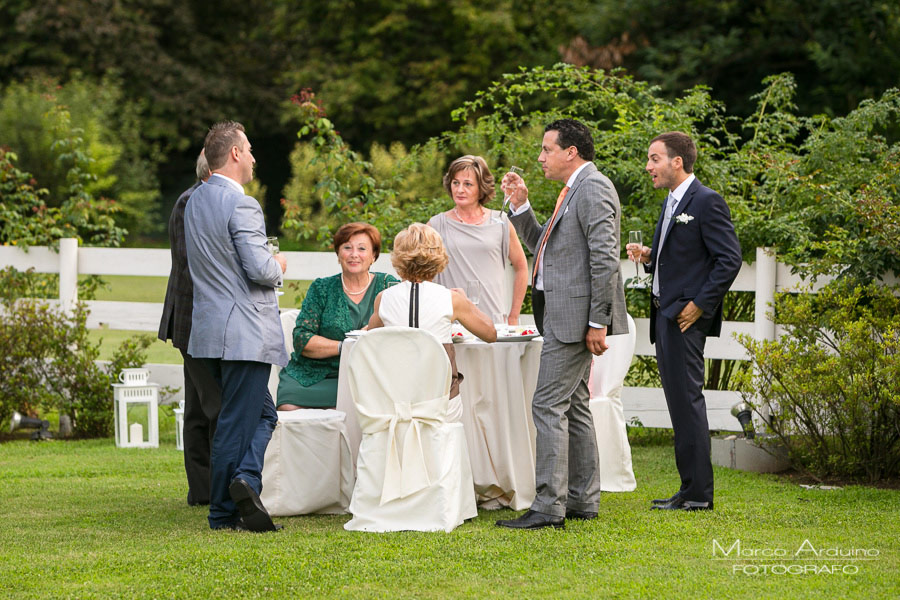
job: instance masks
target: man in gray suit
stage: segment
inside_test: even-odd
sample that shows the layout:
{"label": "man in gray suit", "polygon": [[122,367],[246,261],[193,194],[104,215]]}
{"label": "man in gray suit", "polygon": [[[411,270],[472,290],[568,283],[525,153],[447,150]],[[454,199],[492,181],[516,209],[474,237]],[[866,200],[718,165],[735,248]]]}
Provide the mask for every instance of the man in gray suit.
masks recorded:
{"label": "man in gray suit", "polygon": [[274,404],[266,386],[272,364],[285,365],[288,361],[274,288],[281,285],[286,263],[283,255],[272,255],[267,248],[265,224],[259,202],[244,194],[242,186],[252,180],[254,160],[243,126],[233,121],[214,124],[206,137],[204,151],[212,176],[191,195],[185,210],[185,233],[189,266],[194,290],[191,333],[187,352],[195,359],[202,359],[222,389],[221,407],[211,455],[209,524],[212,529],[248,529],[252,531],[275,531],[276,527],[259,499],[264,454],[277,420]]}
{"label": "man in gray suit", "polygon": [[536,324],[544,339],[536,391],[533,400],[533,416],[536,429],[536,496],[529,511],[515,519],[497,521],[497,525],[516,529],[563,528],[565,519],[592,519],[597,517],[600,494],[598,454],[587,385],[593,355],[602,355],[608,347],[605,336],[628,333],[623,284],[619,268],[620,205],[614,185],[593,165],[594,151],[592,136],[585,125],[569,118],[551,123],[546,127],[539,159],[547,178],[567,183],[560,194],[552,217],[541,227],[528,202],[528,189],[518,174],[510,173],[503,178],[504,188],[514,185],[510,217],[517,231],[535,258],[532,280],[532,298]]}

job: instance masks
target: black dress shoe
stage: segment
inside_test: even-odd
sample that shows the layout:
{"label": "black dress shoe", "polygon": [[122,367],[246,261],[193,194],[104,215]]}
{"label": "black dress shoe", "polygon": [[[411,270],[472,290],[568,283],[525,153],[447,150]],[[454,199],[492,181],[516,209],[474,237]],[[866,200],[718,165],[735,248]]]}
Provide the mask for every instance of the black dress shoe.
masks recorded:
{"label": "black dress shoe", "polygon": [[654,499],[650,502],[654,505],[660,505],[669,504],[677,501],[682,498],[682,492],[678,490],[675,494],[668,498],[662,499]]}
{"label": "black dress shoe", "polygon": [[559,517],[531,510],[529,510],[521,516],[515,519],[509,520],[500,520],[496,521],[496,526],[518,529],[526,529],[531,530],[551,527],[562,530],[565,526],[565,518]]}
{"label": "black dress shoe", "polygon": [[[234,526],[234,530],[239,531],[253,531],[246,526],[242,520]],[[283,529],[283,525],[279,524],[274,524],[274,531],[279,531]]]}
{"label": "black dress shoe", "polygon": [[592,520],[597,518],[598,514],[597,512],[582,511],[574,510],[566,510],[565,520]]}
{"label": "black dress shoe", "polygon": [[690,511],[713,510],[713,502],[703,502],[680,500],[666,504],[652,506],[650,510],[673,510]]}
{"label": "black dress shoe", "polygon": [[244,527],[250,531],[257,532],[276,531],[277,529],[261,501],[258,495],[248,483],[240,478],[236,478],[230,483],[229,490],[230,496],[237,506]]}

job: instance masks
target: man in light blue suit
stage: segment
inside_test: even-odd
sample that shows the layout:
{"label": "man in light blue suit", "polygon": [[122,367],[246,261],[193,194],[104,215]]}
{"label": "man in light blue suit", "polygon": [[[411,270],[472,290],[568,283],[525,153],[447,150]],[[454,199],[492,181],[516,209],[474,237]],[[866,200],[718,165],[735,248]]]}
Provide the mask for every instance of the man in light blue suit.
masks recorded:
{"label": "man in light blue suit", "polygon": [[202,359],[222,388],[222,401],[211,455],[209,524],[212,529],[247,529],[253,531],[275,531],[276,527],[259,499],[264,454],[277,420],[274,404],[266,386],[272,364],[285,365],[288,361],[274,288],[281,285],[286,262],[282,255],[273,255],[268,251],[263,213],[257,201],[244,194],[242,186],[252,180],[254,160],[243,126],[232,121],[214,124],[206,137],[204,151],[211,173],[209,180],[194,191],[185,210],[185,235],[189,268],[194,290],[191,333],[187,353],[195,359]]}

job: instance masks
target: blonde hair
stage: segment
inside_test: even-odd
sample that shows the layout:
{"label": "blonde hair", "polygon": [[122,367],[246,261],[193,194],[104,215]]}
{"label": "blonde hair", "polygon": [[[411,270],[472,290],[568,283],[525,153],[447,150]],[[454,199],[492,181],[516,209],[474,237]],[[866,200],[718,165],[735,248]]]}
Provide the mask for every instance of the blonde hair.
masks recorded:
{"label": "blonde hair", "polygon": [[495,180],[485,160],[481,156],[469,155],[465,155],[453,161],[448,168],[447,172],[443,178],[443,185],[445,189],[452,198],[451,182],[458,172],[468,169],[472,171],[475,177],[479,190],[479,197],[478,202],[482,205],[492,200],[496,192],[494,186]]}
{"label": "blonde hair", "polygon": [[395,236],[391,260],[394,267],[402,279],[413,282],[431,281],[436,275],[443,271],[448,263],[448,258],[440,234],[428,225],[420,223],[413,223]]}

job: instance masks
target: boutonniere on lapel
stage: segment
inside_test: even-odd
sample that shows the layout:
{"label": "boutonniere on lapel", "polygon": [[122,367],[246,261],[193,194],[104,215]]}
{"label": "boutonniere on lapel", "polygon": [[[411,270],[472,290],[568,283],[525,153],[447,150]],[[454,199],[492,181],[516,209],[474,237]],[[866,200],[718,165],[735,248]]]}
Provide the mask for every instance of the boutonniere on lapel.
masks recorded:
{"label": "boutonniere on lapel", "polygon": [[682,213],[675,217],[675,221],[680,224],[685,225],[694,219],[693,216],[686,213]]}

